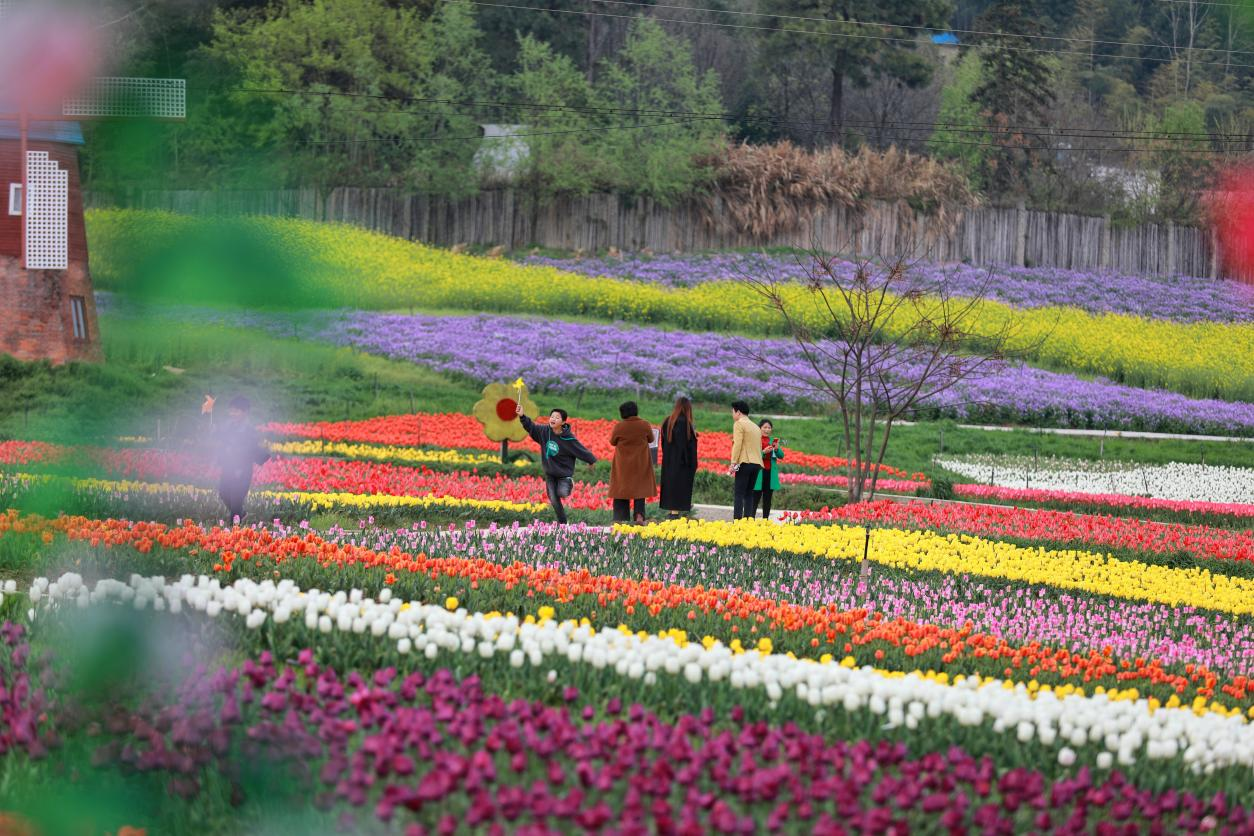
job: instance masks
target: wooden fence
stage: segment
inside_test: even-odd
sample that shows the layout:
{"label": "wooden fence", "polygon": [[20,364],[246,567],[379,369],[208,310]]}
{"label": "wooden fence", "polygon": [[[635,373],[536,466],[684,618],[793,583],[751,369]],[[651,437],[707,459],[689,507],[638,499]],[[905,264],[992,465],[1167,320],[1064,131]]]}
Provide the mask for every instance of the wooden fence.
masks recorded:
{"label": "wooden fence", "polygon": [[860,211],[834,206],[820,211],[802,228],[764,240],[704,223],[696,204],[663,207],[649,200],[598,194],[539,203],[512,189],[489,190],[459,201],[379,188],[338,188],[324,200],[313,190],[261,191],[126,191],[85,194],[87,206],[161,209],[192,214],[260,214],[344,222],[396,236],[443,246],[462,244],[521,248],[539,246],[591,252],[611,247],[629,251],[651,250],[660,253],[768,246],[819,247],[828,251],[852,254],[905,254],[945,263],[964,262],[979,265],[1019,265],[1084,270],[1108,270],[1137,275],[1218,276],[1225,271],[1213,235],[1207,230],[1168,224],[1115,227],[1107,218],[987,206],[969,210],[947,225],[902,205],[872,201]]}

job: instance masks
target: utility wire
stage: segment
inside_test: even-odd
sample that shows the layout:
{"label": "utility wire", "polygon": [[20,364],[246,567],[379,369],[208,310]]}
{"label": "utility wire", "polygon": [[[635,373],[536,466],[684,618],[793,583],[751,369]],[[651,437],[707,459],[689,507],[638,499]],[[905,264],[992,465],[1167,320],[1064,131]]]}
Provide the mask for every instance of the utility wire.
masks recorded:
{"label": "utility wire", "polygon": [[[289,145],[349,145],[383,143],[446,142],[486,141],[557,135],[590,134],[610,131],[666,127],[681,124],[682,120],[661,123],[603,126],[553,131],[530,132],[496,137],[485,137],[478,135],[448,136],[439,135],[376,137],[361,139],[323,140],[294,140],[283,143]],[[1069,147],[1045,145],[1017,144],[951,139],[945,139],[946,144],[1056,153],[1099,152],[1159,152],[1167,149],[1148,147],[1115,147],[1109,146]],[[1201,148],[1171,148],[1171,152],[1220,156],[1222,152]],[[831,131],[818,131],[825,134]]]}
{"label": "utility wire", "polygon": [[[458,107],[527,109],[584,114],[608,114],[634,116],[668,117],[725,122],[747,121],[831,131],[829,124],[772,117],[740,116],[730,113],[653,109],[641,109],[551,104],[523,101],[473,100],[403,96],[335,91],[305,91],[274,88],[234,88],[227,91],[247,94],[340,97],[422,104],[440,104]],[[1062,138],[1147,140],[1172,142],[1213,141],[1229,143],[1249,143],[1251,138],[1249,134],[1194,132],[1164,132],[1087,128],[1046,128],[1038,126],[992,126],[977,124],[897,121],[881,122],[850,120],[844,123],[846,127],[884,128],[951,133],[1012,133]],[[422,114],[427,111],[363,109],[357,112],[385,114]]]}
{"label": "utility wire", "polygon": [[532,132],[490,137],[480,135],[456,136],[435,135],[415,137],[402,136],[336,140],[295,140],[294,144],[311,145],[330,145],[387,142],[434,142],[484,140],[485,141],[556,135],[591,133],[620,130],[666,127],[680,124],[682,120],[676,121],[642,124],[603,126],[551,131]]}
{"label": "utility wire", "polygon": [[[917,45],[917,39],[890,36],[853,33],[829,32],[783,27],[773,27],[744,24],[724,23],[713,21],[697,21],[649,16],[651,20],[686,25],[709,26],[727,29],[738,29],[769,32],[780,32],[825,37],[890,42]],[[482,0],[443,0],[447,3],[458,3],[490,8],[500,8],[557,14],[632,20],[637,19],[637,15],[565,9],[558,9],[502,3],[486,2]],[[1000,47],[1009,51],[1054,55],[1072,55],[1092,58],[1091,52],[1074,50],[1050,50],[1026,46],[1005,45]],[[1170,63],[1178,59],[1171,57],[1122,55],[1116,54],[1104,54],[1102,58]],[[1212,61],[1198,60],[1191,63],[1196,65],[1254,69],[1254,64],[1238,64],[1225,61]]]}
{"label": "utility wire", "polygon": [[[939,34],[949,33],[1002,38],[1017,38],[1097,45],[1143,48],[1147,45],[1141,43],[1037,34],[1014,33],[954,28],[941,30],[920,25],[850,19],[835,19],[760,12],[685,6],[673,4],[643,2],[639,0],[595,0],[600,3],[645,8],[660,8],[693,12],[767,18],[782,20],[873,27],[891,28]],[[1198,51],[1226,52],[1220,47],[1193,47]],[[1239,50],[1230,52],[1234,55],[1254,55],[1254,51]],[[1172,0],[1176,2],[1190,2],[1190,0]],[[702,21],[690,21],[697,24]]]}

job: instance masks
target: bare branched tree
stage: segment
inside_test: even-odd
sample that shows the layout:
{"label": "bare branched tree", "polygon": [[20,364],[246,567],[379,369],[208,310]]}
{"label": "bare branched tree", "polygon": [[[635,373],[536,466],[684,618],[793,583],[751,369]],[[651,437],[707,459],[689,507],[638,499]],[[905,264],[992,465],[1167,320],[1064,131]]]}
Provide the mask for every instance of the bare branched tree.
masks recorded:
{"label": "bare branched tree", "polygon": [[888,259],[864,258],[850,262],[813,249],[799,260],[804,282],[745,275],[743,279],[779,317],[780,323],[796,344],[805,363],[785,364],[760,349],[746,348],[750,359],[785,377],[817,401],[833,403],[839,414],[848,460],[849,499],[853,502],[873,499],[894,424],[913,415],[917,408],[964,381],[1000,370],[1012,355],[1030,352],[1014,319],[982,317],[992,273],[976,292],[955,296],[944,277],[925,279],[917,261],[899,256]]}

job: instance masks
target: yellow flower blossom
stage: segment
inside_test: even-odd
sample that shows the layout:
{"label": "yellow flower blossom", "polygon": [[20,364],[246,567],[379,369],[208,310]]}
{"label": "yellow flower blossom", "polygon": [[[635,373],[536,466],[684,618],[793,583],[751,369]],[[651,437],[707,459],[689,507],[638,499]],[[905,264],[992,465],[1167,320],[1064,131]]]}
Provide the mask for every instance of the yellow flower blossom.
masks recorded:
{"label": "yellow flower blossom", "polygon": [[[1254,579],[1229,576],[1198,568],[1178,568],[1119,559],[1107,554],[1077,550],[1056,550],[1019,546],[994,540],[917,530],[877,529],[872,532],[869,561],[901,569],[977,575],[1079,590],[1121,598],[1149,601],[1174,606],[1191,606],[1245,615],[1254,614]],[[856,561],[862,558],[865,540],[865,528],[839,525],[778,525],[764,521],[717,522],[682,520],[655,523],[631,529],[641,537],[704,542],[721,546],[782,551],[839,560]]]}

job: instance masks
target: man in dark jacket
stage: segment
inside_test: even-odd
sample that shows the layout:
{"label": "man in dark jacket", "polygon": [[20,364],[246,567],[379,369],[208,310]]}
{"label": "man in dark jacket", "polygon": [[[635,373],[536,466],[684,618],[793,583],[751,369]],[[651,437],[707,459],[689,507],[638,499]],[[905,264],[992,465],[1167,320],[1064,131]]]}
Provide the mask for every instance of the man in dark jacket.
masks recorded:
{"label": "man in dark jacket", "polygon": [[244,518],[244,508],[253,477],[253,465],[266,462],[268,455],[251,420],[251,403],[246,397],[237,396],[229,404],[228,419],[219,430],[217,457],[220,470],[219,494],[228,511],[228,521],[242,522]]}
{"label": "man in dark jacket", "polygon": [[553,409],[546,424],[538,424],[524,414],[520,402],[516,413],[523,428],[540,447],[548,497],[559,524],[565,524],[568,520],[561,500],[571,495],[573,488],[573,476],[576,460],[583,461],[592,467],[598,459],[574,437],[567,422],[568,414],[564,409]]}

